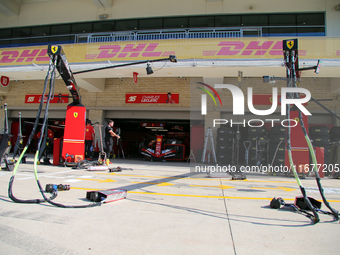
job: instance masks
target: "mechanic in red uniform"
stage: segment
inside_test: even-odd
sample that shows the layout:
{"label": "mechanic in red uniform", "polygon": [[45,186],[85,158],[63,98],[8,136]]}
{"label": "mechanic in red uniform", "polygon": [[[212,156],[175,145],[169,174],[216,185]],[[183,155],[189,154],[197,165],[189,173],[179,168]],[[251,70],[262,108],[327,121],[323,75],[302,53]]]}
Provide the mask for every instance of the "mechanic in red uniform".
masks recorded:
{"label": "mechanic in red uniform", "polygon": [[92,159],[92,152],[90,149],[93,144],[94,147],[95,139],[95,131],[91,123],[91,120],[87,119],[86,121],[85,134],[85,157],[91,157]]}

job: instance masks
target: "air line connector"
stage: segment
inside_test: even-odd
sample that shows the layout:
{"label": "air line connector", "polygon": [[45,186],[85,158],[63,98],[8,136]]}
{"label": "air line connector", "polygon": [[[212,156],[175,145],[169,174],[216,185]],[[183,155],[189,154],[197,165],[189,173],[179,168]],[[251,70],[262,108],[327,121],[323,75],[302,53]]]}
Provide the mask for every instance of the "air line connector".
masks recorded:
{"label": "air line connector", "polygon": [[55,184],[46,184],[45,191],[45,192],[52,193],[57,190],[59,191],[70,190],[70,185],[64,184],[66,185],[62,184],[57,185]]}

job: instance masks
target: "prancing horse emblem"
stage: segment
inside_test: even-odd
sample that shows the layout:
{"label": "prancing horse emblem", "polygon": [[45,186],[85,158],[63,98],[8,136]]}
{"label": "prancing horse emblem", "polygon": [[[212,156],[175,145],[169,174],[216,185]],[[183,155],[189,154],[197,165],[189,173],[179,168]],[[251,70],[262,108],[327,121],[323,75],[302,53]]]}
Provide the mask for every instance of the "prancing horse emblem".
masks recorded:
{"label": "prancing horse emblem", "polygon": [[78,116],[78,112],[74,112],[74,114],[73,114],[76,119]]}
{"label": "prancing horse emblem", "polygon": [[286,40],[286,44],[288,49],[292,49],[294,45],[294,40],[288,40],[287,42]]}
{"label": "prancing horse emblem", "polygon": [[54,55],[58,50],[58,46],[53,45],[52,47],[51,45],[51,50]]}

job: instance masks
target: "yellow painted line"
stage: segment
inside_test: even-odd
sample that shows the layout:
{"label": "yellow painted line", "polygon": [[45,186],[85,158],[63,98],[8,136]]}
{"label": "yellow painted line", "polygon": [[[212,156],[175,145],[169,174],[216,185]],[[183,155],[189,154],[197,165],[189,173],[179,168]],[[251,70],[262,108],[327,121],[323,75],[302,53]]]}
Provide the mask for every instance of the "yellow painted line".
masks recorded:
{"label": "yellow painted line", "polygon": [[235,188],[236,187],[224,185],[211,186],[209,185],[190,185],[188,186],[197,187],[210,187],[214,188],[227,189]]}
{"label": "yellow painted line", "polygon": [[[155,195],[166,196],[184,197],[201,198],[205,198],[224,199],[230,199],[249,200],[272,200],[272,198],[256,197],[240,197],[222,196],[215,196],[199,195],[181,194],[160,193],[146,192],[128,191],[127,191],[128,193],[137,194]],[[292,199],[286,198],[283,200],[289,200],[293,201],[296,199]]]}
{"label": "yellow painted line", "polygon": [[[95,174],[108,175],[122,176],[135,177],[149,178],[168,179],[172,179],[195,180],[199,180],[216,181],[220,181],[220,179],[223,179],[223,181],[229,181],[234,182],[238,181],[243,182],[254,182],[273,183],[297,183],[294,181],[276,181],[256,180],[247,180],[249,179],[241,180],[233,180],[229,179],[225,180],[225,178],[211,178],[207,177],[207,178],[183,177],[185,178],[180,177],[176,177],[160,176],[155,176],[135,175],[127,174],[107,173],[97,173]],[[227,177],[230,178],[232,177]]]}
{"label": "yellow painted line", "polygon": [[250,187],[253,189],[264,189],[279,190],[283,190],[289,192],[291,191],[298,190],[294,188],[280,187],[275,188],[269,187]]}
{"label": "yellow painted line", "polygon": [[[135,177],[152,178],[170,179],[193,179],[193,178],[184,177],[185,178],[180,177],[176,177],[162,176],[151,176],[139,175],[125,174],[109,173],[97,173],[95,174],[108,175],[122,176]],[[198,178],[194,178],[195,179],[199,180],[201,179]],[[203,178],[201,180],[206,180]]]}
{"label": "yellow painted line", "polygon": [[[145,192],[131,191],[127,191],[127,193],[136,194],[155,195],[165,196],[184,197],[203,198],[212,198],[217,199],[215,198],[222,199],[230,199],[249,200],[272,200],[272,198],[256,197],[241,197],[221,196],[214,196],[200,195],[180,194],[163,193]],[[71,187],[71,189],[88,190],[86,191],[99,190],[103,190],[101,189],[96,189],[90,188],[92,189],[85,188]],[[295,201],[295,198],[284,198],[284,200],[289,201]],[[340,203],[340,200],[327,200],[330,202],[335,202]]]}
{"label": "yellow painted line", "polygon": [[249,182],[253,182],[268,183],[297,183],[294,181],[274,181],[258,180],[251,180],[245,179],[247,180],[231,180],[229,181],[236,182],[234,181]]}
{"label": "yellow painted line", "polygon": [[104,180],[100,180],[97,182],[101,183],[112,182],[118,182],[115,180],[110,179],[106,179]]}
{"label": "yellow painted line", "polygon": [[80,180],[96,181],[99,183],[114,182],[118,182],[116,180],[108,179],[103,179],[105,180],[99,179],[94,179],[80,178],[76,178]]}
{"label": "yellow painted line", "polygon": [[170,183],[164,182],[154,182],[156,183],[150,182],[132,182],[130,183],[143,184],[148,184],[160,186],[168,186],[175,185]]}

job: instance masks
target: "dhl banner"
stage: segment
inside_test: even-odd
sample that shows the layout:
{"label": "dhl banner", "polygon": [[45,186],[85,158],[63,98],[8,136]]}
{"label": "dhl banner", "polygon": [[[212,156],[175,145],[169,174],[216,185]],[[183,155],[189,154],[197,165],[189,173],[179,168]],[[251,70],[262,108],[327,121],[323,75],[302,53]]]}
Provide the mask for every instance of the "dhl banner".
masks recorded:
{"label": "dhl banner", "polygon": [[[292,38],[276,38],[269,37],[265,38],[231,38],[197,39],[161,40],[98,43],[74,44],[62,45],[69,63],[81,63],[111,61],[129,61],[144,60],[167,57],[170,55],[176,55],[178,59],[279,59],[283,58],[283,51],[282,40]],[[300,59],[340,59],[340,38],[308,38],[304,37],[299,39],[299,53]],[[50,61],[47,52],[47,46],[37,46],[35,47],[7,48],[0,49],[0,66],[39,64],[46,64]]]}

